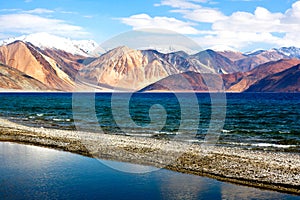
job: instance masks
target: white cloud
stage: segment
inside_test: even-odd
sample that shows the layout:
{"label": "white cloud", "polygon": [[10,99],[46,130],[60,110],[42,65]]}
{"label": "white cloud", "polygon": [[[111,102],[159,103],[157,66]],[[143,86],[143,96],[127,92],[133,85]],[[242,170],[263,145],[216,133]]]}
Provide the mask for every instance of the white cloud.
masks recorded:
{"label": "white cloud", "polygon": [[25,11],[23,11],[23,13],[34,14],[47,14],[55,12],[52,10],[40,8],[36,8],[36,9]]}
{"label": "white cloud", "polygon": [[61,10],[63,9],[58,8],[54,10],[47,9],[43,8],[37,8],[30,10],[14,9],[0,9],[0,12],[11,12],[16,14],[17,13],[35,14],[47,14],[54,13],[71,14],[78,14],[77,12],[67,11]]}
{"label": "white cloud", "polygon": [[208,1],[206,0],[162,0],[161,3],[157,4],[154,5],[157,6],[170,6],[174,8],[189,9],[194,9],[202,7],[198,4],[196,3],[204,3]]}
{"label": "white cloud", "polygon": [[70,11],[59,11],[60,13],[65,14],[78,14],[78,13]]}
{"label": "white cloud", "polygon": [[231,0],[229,1],[236,2],[259,2],[263,0]]}
{"label": "white cloud", "polygon": [[282,19],[283,23],[290,24],[298,24],[299,26],[300,18],[300,1],[298,1],[293,4],[291,9],[288,9],[285,13],[285,17]]}
{"label": "white cloud", "polygon": [[[197,24],[193,24],[193,27],[201,27],[202,23],[211,23],[211,30],[198,30],[199,35],[196,40],[203,46],[207,47],[220,45],[229,46],[240,49],[256,44],[257,45],[263,44],[266,46],[290,46],[294,45],[300,47],[300,37],[298,36],[300,31],[300,1],[296,1],[286,12],[280,13],[274,13],[263,7],[257,7],[254,12],[247,12],[237,11],[227,16],[218,9],[211,7],[204,7],[199,3],[209,3],[210,1],[201,0],[197,2],[189,0],[163,0],[156,6],[169,6],[171,13],[180,13],[184,19],[190,20]],[[257,0],[237,0],[240,1],[259,1]]]}
{"label": "white cloud", "polygon": [[35,15],[29,14],[9,14],[7,15],[0,15],[0,25],[2,33],[10,33],[27,34],[39,32],[46,32],[58,35],[66,36],[71,37],[83,37],[88,35],[88,33],[84,31],[82,27],[69,24],[63,20],[47,18]]}
{"label": "white cloud", "polygon": [[218,45],[233,47],[231,48],[238,49],[242,49],[254,43],[257,43],[263,46],[267,44],[271,44],[276,46],[280,43],[281,39],[281,38],[273,36],[271,33],[263,33],[245,32],[241,32],[233,31],[227,30],[229,31],[223,31],[217,32],[216,31],[214,35],[207,35],[202,37],[194,38],[199,44],[201,46],[205,48],[209,48],[213,46],[220,46]]}
{"label": "white cloud", "polygon": [[182,10],[184,9],[178,10],[172,10],[171,12],[179,13],[183,14],[183,17],[187,19],[199,22],[213,23],[217,21],[222,20],[227,18],[223,13],[218,10],[213,8],[208,8],[202,7],[197,9],[191,10]]}
{"label": "white cloud", "polygon": [[86,15],[82,17],[86,18],[90,19],[95,17],[91,15],[90,15]]}
{"label": "white cloud", "polygon": [[154,4],[157,6],[169,6],[176,9],[170,11],[170,12],[183,14],[183,17],[187,19],[199,22],[213,23],[213,22],[226,18],[226,16],[221,12],[218,9],[205,7],[201,6],[200,3],[204,4],[202,3],[216,4],[216,2],[212,2],[207,0],[162,0],[160,4]]}
{"label": "white cloud", "polygon": [[11,37],[11,35],[5,33],[1,33],[0,31],[0,40],[2,40],[7,39]]}
{"label": "white cloud", "polygon": [[122,23],[126,24],[133,27],[134,30],[141,29],[164,29],[172,31],[183,34],[195,34],[200,33],[196,29],[192,27],[193,23],[184,22],[174,18],[164,17],[152,17],[146,14],[137,14],[139,15],[134,15],[127,18],[122,18],[120,19]]}
{"label": "white cloud", "polygon": [[257,7],[254,13],[254,14],[246,12],[236,12],[234,13],[230,16],[223,20],[216,21],[212,26],[212,29],[221,31],[226,30],[236,31],[249,32],[280,32],[282,31],[281,27],[281,23],[280,19],[284,16],[280,13],[272,13],[270,12],[266,9],[261,7]]}
{"label": "white cloud", "polygon": [[[236,12],[226,18],[226,19],[217,21],[212,24],[212,29],[215,33],[208,36],[202,40],[202,43],[207,43],[211,42],[212,44],[221,43],[226,43],[231,45],[236,48],[241,48],[255,43],[260,44],[264,44],[271,45],[276,47],[283,46],[300,46],[300,38],[297,36],[300,31],[300,0],[292,5],[292,8],[287,10],[285,13],[273,13],[265,8],[261,7],[257,7],[254,13],[242,12]],[[275,37],[276,33],[280,33],[285,36],[276,36]]]}
{"label": "white cloud", "polygon": [[14,12],[19,11],[22,9],[0,9],[0,12]]}

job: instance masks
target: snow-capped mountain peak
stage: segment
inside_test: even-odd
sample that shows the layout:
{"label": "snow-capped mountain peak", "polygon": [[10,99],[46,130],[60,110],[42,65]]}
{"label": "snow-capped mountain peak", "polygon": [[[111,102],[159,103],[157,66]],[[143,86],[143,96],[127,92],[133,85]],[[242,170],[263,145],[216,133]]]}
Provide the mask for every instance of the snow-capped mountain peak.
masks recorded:
{"label": "snow-capped mountain peak", "polygon": [[19,37],[10,38],[1,42],[0,40],[0,45],[3,45],[11,43],[17,40],[22,40],[20,41],[28,42],[42,49],[46,49],[47,48],[52,49],[63,50],[69,53],[71,53],[75,55],[90,56],[98,46],[98,45],[95,41],[91,40],[72,40],[68,38],[58,37],[60,36],[53,35],[46,33],[42,32],[40,33],[36,33],[28,35],[24,35]]}
{"label": "snow-capped mountain peak", "polygon": [[228,46],[222,45],[216,45],[209,48],[209,49],[219,52],[239,52],[238,50]]}
{"label": "snow-capped mountain peak", "polygon": [[161,53],[166,54],[182,51],[190,55],[197,53],[202,50],[200,49],[194,50],[190,48],[184,46],[178,45],[151,45],[147,46],[138,48],[138,50],[155,50]]}
{"label": "snow-capped mountain peak", "polygon": [[256,56],[260,54],[261,55],[263,54],[264,56],[273,55],[271,54],[276,55],[275,57],[279,58],[278,55],[281,55],[280,59],[281,58],[300,58],[300,48],[294,47],[283,47],[279,48],[274,48],[267,50],[256,50],[251,52],[245,53],[244,54],[244,55],[249,56]]}
{"label": "snow-capped mountain peak", "polygon": [[278,49],[277,50],[277,51],[285,55],[285,56],[297,58],[300,58],[300,48],[294,47],[283,47]]}
{"label": "snow-capped mountain peak", "polygon": [[259,49],[255,49],[251,51],[249,51],[244,53],[245,56],[253,56],[257,55],[266,51],[267,50]]}

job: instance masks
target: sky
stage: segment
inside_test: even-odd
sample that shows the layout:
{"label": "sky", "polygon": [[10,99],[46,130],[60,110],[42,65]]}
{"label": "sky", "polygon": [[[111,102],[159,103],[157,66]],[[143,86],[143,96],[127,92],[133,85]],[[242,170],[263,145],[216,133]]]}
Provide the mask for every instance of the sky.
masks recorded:
{"label": "sky", "polygon": [[147,28],[154,29],[166,29],[186,36],[199,44],[202,48],[229,48],[245,52],[253,50],[276,48],[286,46],[293,46],[300,47],[300,39],[299,35],[300,29],[300,0],[129,0],[127,1],[121,0],[20,0],[6,1],[2,0],[0,7],[0,40],[38,32],[45,32],[73,39],[92,39],[99,43],[101,43],[119,34],[129,31]]}

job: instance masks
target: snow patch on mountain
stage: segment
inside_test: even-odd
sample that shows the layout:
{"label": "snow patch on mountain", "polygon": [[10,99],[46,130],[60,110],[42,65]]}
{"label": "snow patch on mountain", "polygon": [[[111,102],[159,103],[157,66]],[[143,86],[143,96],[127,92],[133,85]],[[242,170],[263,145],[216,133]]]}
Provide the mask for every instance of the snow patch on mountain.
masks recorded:
{"label": "snow patch on mountain", "polygon": [[266,51],[267,50],[258,49],[257,49],[247,52],[244,53],[245,56],[255,56],[262,53]]}
{"label": "snow patch on mountain", "polygon": [[19,37],[10,38],[6,40],[0,41],[0,46],[8,44],[18,40],[20,40],[24,42],[28,42],[42,49],[47,49],[45,48],[53,49],[62,50],[75,55],[90,56],[94,54],[95,54],[95,50],[98,46],[98,45],[95,41],[91,40],[72,40],[68,38],[65,38],[57,36],[41,32],[43,33],[37,33],[28,35],[24,35]]}
{"label": "snow patch on mountain", "polygon": [[216,45],[209,48],[209,49],[219,52],[239,52],[238,50],[228,46],[224,45]]}
{"label": "snow patch on mountain", "polygon": [[300,48],[294,47],[283,47],[278,49],[277,50],[277,51],[291,58],[300,58]]}
{"label": "snow patch on mountain", "polygon": [[141,47],[137,49],[140,50],[155,50],[161,53],[166,54],[182,51],[190,55],[192,55],[199,52],[200,51],[204,50],[202,49],[198,49],[194,50],[184,46],[176,45],[150,45],[146,47]]}
{"label": "snow patch on mountain", "polygon": [[274,54],[273,55],[277,54],[277,56],[278,58],[278,55],[282,55],[282,57],[287,58],[296,58],[300,59],[300,48],[294,47],[282,47],[280,48],[274,48],[267,50],[257,50],[250,52],[245,53],[244,55],[249,56],[256,56],[260,54],[266,56]]}

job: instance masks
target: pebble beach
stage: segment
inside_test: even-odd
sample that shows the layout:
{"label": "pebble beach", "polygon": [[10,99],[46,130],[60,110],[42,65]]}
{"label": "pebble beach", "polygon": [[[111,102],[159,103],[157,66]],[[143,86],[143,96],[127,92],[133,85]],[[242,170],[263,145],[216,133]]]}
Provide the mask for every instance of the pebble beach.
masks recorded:
{"label": "pebble beach", "polygon": [[133,137],[121,135],[114,135],[52,129],[29,127],[17,124],[4,119],[0,119],[0,141],[5,141],[28,144],[58,149],[96,158],[108,160],[112,160],[145,165],[169,169],[174,171],[210,177],[223,181],[267,189],[297,194],[300,194],[300,155],[296,153],[273,152],[258,150],[250,150],[238,148],[191,144],[183,142],[174,141],[159,139]]}

